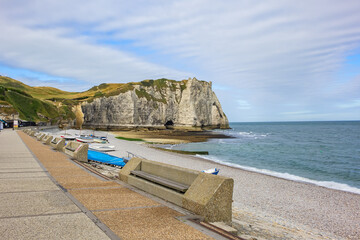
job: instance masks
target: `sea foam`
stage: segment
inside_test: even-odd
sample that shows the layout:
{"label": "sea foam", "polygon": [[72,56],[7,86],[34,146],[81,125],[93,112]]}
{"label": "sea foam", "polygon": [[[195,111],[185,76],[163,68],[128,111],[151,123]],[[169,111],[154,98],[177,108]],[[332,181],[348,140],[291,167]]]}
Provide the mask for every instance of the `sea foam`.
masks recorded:
{"label": "sea foam", "polygon": [[266,175],[272,176],[297,182],[299,182],[308,183],[327,188],[337,190],[354,193],[356,194],[360,194],[360,189],[355,187],[352,187],[346,184],[334,182],[332,181],[319,181],[306,178],[287,173],[282,173],[269,170],[265,169],[260,169],[252,167],[244,166],[237,164],[227,162],[220,160],[215,157],[210,155],[206,156],[202,155],[195,155],[198,157],[218,163],[223,165],[240,169],[248,171],[260,173]]}
{"label": "sea foam", "polygon": [[[264,138],[268,136],[268,134],[265,134],[255,133],[251,131],[247,132],[248,131],[233,131],[229,130],[225,131],[224,130],[220,132],[229,136],[239,138],[246,138],[253,139]],[[221,131],[217,131],[219,132]]]}

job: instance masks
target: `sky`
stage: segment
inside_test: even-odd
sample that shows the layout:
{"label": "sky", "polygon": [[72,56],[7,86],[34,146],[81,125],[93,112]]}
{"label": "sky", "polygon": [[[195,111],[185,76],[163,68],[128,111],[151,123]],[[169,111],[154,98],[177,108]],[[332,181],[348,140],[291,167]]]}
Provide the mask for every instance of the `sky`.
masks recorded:
{"label": "sky", "polygon": [[162,78],[181,80],[195,77],[201,80],[212,81],[214,91],[218,97],[230,122],[292,121],[360,120],[360,0],[320,0],[286,1],[276,0],[258,1],[224,0],[132,1],[110,0],[105,1],[81,0],[46,0],[0,0],[0,75],[11,77],[32,86],[50,86],[69,91],[83,91],[102,83],[121,83]]}

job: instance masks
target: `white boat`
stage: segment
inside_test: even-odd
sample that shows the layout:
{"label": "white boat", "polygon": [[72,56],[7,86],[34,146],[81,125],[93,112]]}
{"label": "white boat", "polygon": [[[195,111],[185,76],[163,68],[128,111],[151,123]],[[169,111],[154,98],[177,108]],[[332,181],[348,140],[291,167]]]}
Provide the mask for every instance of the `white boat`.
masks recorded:
{"label": "white boat", "polygon": [[91,138],[78,137],[77,136],[76,141],[84,143],[91,143],[95,141],[93,140],[95,139]]}
{"label": "white boat", "polygon": [[115,151],[115,146],[111,145],[95,144],[89,144],[89,149],[97,151],[104,152]]}
{"label": "white boat", "polygon": [[97,143],[105,144],[108,143],[107,141],[99,138],[94,138],[93,141]]}
{"label": "white boat", "polygon": [[202,172],[211,174],[216,175],[219,173],[220,169],[215,168],[211,168],[213,169],[203,170]]}
{"label": "white boat", "polygon": [[70,134],[65,134],[60,136],[62,137],[60,138],[64,138],[66,140],[71,140],[69,141],[74,140],[76,139],[76,137]]}

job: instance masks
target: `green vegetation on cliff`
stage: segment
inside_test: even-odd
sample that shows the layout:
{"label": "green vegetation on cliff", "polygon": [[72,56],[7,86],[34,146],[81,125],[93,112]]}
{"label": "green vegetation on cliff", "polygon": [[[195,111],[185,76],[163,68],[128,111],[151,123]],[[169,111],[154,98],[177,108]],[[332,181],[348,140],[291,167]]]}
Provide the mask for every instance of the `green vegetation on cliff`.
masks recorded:
{"label": "green vegetation on cliff", "polygon": [[147,100],[148,101],[161,102],[166,104],[167,103],[165,97],[164,99],[163,95],[161,99],[156,98],[152,95],[148,93],[147,93],[145,89],[139,89],[141,90],[136,90],[135,92],[139,99],[140,98],[146,98]]}
{"label": "green vegetation on cliff", "polygon": [[[39,122],[50,122],[54,123],[64,119],[74,119],[75,116],[70,107],[76,102],[61,104],[61,101],[70,101],[61,97],[66,96],[70,96],[74,93],[65,92],[55,88],[47,87],[31,87],[8,77],[0,76],[0,97],[1,105],[7,105],[10,107],[2,107],[0,113],[7,115],[9,115],[18,113],[20,118],[24,120]],[[51,96],[51,100],[46,100]]]}
{"label": "green vegetation on cliff", "polygon": [[[147,80],[141,81],[141,82],[137,84],[140,85],[140,90],[136,90],[135,92],[139,98],[146,98],[148,102],[149,101],[167,103],[164,93],[165,90],[169,88],[170,90],[174,92],[180,87],[179,90],[182,92],[186,87],[186,80],[184,80],[180,82],[173,80],[162,78],[161,79],[153,80]],[[150,94],[143,88],[141,87],[153,87],[156,91],[160,93],[162,97],[161,98],[157,98]]]}
{"label": "green vegetation on cliff", "polygon": [[[140,82],[141,87],[142,86],[149,87],[155,87],[156,89],[157,90],[161,92],[164,89],[169,87],[172,91],[176,91],[177,87],[178,81],[168,79],[164,78],[160,78],[162,79],[152,80],[145,80]],[[183,91],[186,87],[186,80],[184,80],[180,82],[180,90]]]}
{"label": "green vegetation on cliff", "polygon": [[55,106],[37,99],[28,96],[12,91],[8,91],[5,93],[7,101],[20,113],[20,118],[29,120],[34,121],[40,120],[41,121],[46,121],[51,120],[58,117],[59,114]]}
{"label": "green vegetation on cliff", "polygon": [[43,101],[33,97],[29,94],[23,91],[18,89],[5,87],[0,85],[0,98],[2,102],[2,105],[8,105],[12,108],[3,107],[1,112],[9,115],[13,114],[18,113],[21,119],[25,119],[29,121],[55,121],[62,115],[66,119],[70,118],[74,118],[74,115],[67,105],[65,105],[58,108],[53,104]]}

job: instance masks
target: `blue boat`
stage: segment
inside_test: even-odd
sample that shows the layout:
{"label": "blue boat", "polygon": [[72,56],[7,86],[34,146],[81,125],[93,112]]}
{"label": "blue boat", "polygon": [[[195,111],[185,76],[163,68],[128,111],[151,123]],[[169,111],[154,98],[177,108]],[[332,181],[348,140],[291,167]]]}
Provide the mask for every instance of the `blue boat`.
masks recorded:
{"label": "blue boat", "polygon": [[88,150],[88,160],[94,161],[102,163],[114,165],[122,167],[124,167],[126,163],[125,163],[123,158],[121,158],[111,155],[101,152],[90,150]]}

